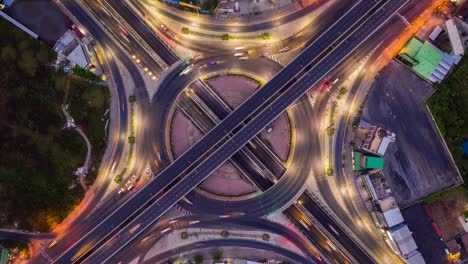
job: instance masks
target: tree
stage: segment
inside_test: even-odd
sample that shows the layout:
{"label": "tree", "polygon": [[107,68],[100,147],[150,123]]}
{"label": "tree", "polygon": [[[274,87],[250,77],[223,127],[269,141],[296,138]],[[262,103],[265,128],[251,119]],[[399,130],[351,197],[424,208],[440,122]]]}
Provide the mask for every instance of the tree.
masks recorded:
{"label": "tree", "polygon": [[261,36],[263,40],[269,40],[270,38],[270,34],[267,32],[264,33],[263,32]]}
{"label": "tree", "polygon": [[229,40],[230,39],[230,35],[226,33],[224,34],[222,34],[221,37],[222,40]]}
{"label": "tree", "polygon": [[222,260],[222,252],[220,251],[215,251],[212,256],[213,260],[217,262],[223,261]]}
{"label": "tree", "polygon": [[201,264],[203,261],[203,256],[201,255],[196,255],[195,254],[194,259],[195,264]]}
{"label": "tree", "polygon": [[341,96],[347,93],[347,89],[343,87],[342,86],[339,90],[339,95]]}
{"label": "tree", "polygon": [[190,32],[189,28],[185,27],[184,26],[181,30],[183,34],[189,34]]}
{"label": "tree", "polygon": [[229,232],[224,230],[225,231],[221,231],[221,236],[225,238],[229,237]]}
{"label": "tree", "polygon": [[122,181],[122,177],[120,174],[118,175],[114,178],[114,182],[117,182],[115,183],[120,184]]}
{"label": "tree", "polygon": [[2,48],[1,55],[2,60],[6,61],[7,62],[11,62],[15,60],[17,56],[15,48],[9,45]]}

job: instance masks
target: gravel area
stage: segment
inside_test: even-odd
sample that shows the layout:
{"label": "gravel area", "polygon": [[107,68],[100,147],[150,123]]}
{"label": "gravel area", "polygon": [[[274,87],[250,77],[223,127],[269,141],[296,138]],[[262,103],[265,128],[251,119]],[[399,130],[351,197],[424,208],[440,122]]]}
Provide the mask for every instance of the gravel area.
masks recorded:
{"label": "gravel area", "polygon": [[385,157],[384,173],[400,206],[408,205],[428,195],[442,190],[459,182],[459,177],[451,158],[423,101],[433,90],[431,86],[396,61],[392,61],[381,73],[369,97],[363,112],[363,118],[374,124],[378,124],[396,133],[396,143],[390,144]]}

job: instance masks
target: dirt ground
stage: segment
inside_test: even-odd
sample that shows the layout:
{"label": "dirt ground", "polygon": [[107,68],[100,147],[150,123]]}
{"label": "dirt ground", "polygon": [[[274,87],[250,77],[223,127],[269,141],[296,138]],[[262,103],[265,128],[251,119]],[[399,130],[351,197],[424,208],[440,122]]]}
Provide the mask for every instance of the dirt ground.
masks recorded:
{"label": "dirt ground", "polygon": [[432,212],[433,220],[438,226],[441,232],[444,242],[448,240],[459,234],[464,232],[463,228],[459,222],[458,217],[464,214],[466,204],[468,203],[468,199],[460,192],[458,192],[449,194],[438,201],[430,204],[429,206]]}

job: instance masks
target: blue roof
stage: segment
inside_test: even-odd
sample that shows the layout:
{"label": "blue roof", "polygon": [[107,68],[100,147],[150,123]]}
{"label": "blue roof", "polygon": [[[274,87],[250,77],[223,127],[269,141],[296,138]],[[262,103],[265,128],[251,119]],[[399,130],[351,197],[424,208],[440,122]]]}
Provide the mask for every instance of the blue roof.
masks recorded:
{"label": "blue roof", "polygon": [[3,0],[3,3],[7,6],[11,6],[11,4],[16,0]]}
{"label": "blue roof", "polygon": [[468,141],[465,142],[461,145],[464,151],[464,154],[467,155],[468,155]]}

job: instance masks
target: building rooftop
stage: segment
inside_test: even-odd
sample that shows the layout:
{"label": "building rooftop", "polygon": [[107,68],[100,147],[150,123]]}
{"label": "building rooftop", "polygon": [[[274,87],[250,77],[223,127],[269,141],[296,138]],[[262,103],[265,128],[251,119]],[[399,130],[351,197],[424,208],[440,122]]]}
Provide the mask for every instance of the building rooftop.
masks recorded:
{"label": "building rooftop", "polygon": [[459,55],[464,55],[464,49],[462,41],[460,37],[460,36],[457,24],[455,18],[453,18],[446,21],[446,26],[451,44],[453,49],[454,54]]}
{"label": "building rooftop", "polygon": [[383,215],[387,224],[388,227],[392,227],[404,222],[404,219],[399,208],[398,207],[394,207],[396,208],[393,208],[383,212]]}
{"label": "building rooftop", "polygon": [[404,60],[411,64],[412,69],[421,76],[433,82],[439,82],[443,80],[450,70],[453,64],[457,64],[461,57],[457,55],[452,56],[442,51],[427,41],[423,42],[415,37],[412,37],[399,53],[399,56]]}
{"label": "building rooftop", "polygon": [[412,232],[411,232],[406,224],[400,224],[390,229],[389,228],[388,233],[391,238],[398,247],[399,250],[401,254],[402,255],[406,257],[408,254],[416,250],[417,250],[417,246],[412,236]]}
{"label": "building rooftop", "polygon": [[376,200],[380,199],[385,196],[389,195],[391,193],[391,189],[386,181],[384,176],[382,172],[378,170],[378,172],[370,174],[365,175],[365,179],[368,186],[370,190],[372,196],[374,200]]}

